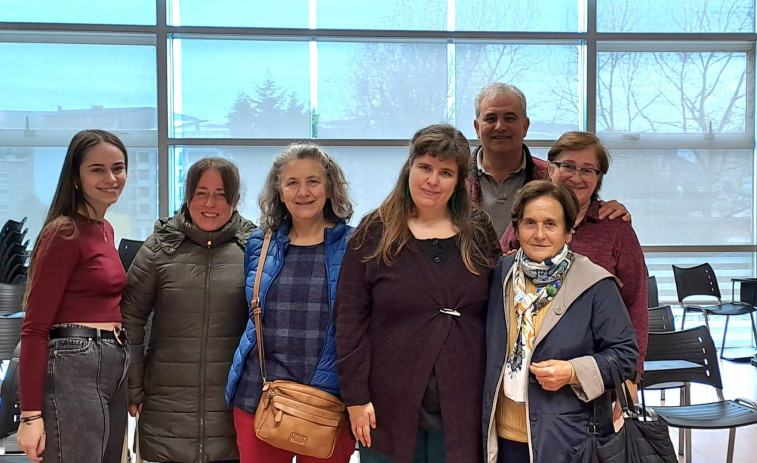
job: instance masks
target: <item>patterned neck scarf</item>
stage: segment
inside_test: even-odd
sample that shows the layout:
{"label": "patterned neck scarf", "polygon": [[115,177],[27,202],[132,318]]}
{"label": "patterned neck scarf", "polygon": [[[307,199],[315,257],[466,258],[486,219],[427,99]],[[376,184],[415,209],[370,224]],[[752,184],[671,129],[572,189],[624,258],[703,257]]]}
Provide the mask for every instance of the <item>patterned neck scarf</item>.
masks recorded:
{"label": "patterned neck scarf", "polygon": [[[504,392],[506,396],[517,403],[524,403],[526,399],[526,392],[528,385],[529,367],[533,351],[533,344],[536,334],[533,324],[534,315],[544,306],[553,300],[561,286],[562,281],[574,258],[566,243],[556,256],[541,263],[531,261],[524,253],[522,249],[517,252],[511,275],[515,309],[517,317],[517,335],[513,348],[506,361]],[[526,293],[526,278],[532,281],[537,287],[534,293]]]}

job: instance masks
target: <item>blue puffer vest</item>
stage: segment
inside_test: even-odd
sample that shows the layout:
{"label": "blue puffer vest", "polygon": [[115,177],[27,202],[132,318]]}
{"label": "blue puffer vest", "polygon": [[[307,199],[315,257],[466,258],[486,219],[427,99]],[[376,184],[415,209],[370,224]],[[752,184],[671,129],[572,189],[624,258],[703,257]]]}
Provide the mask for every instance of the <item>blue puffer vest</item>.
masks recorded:
{"label": "blue puffer vest", "polygon": [[[329,309],[332,317],[328,326],[326,339],[316,367],[308,384],[340,397],[337,375],[334,365],[336,360],[335,327],[333,320],[333,308],[341,263],[347,247],[347,242],[354,229],[342,221],[332,228],[326,228],[324,233],[325,239],[327,275],[329,290]],[[260,301],[264,316],[266,304],[266,296],[272,282],[282,268],[286,249],[290,241],[288,234],[292,223],[287,221],[280,226],[273,234],[264,266],[260,286]],[[235,394],[238,383],[242,376],[246,358],[256,347],[257,343],[252,313],[249,309],[249,318],[246,327],[234,356],[225,391],[226,402],[230,404]],[[260,228],[254,231],[247,244],[244,262],[246,278],[246,295],[248,306],[252,298],[254,282],[265,232]]]}

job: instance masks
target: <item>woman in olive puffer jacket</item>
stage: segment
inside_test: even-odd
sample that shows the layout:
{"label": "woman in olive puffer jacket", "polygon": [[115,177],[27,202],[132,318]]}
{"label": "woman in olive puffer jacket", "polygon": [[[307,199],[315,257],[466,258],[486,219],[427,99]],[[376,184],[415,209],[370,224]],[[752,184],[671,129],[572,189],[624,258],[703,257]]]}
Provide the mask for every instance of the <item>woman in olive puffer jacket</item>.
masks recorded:
{"label": "woman in olive puffer jacket", "polygon": [[[129,368],[129,410],[132,415],[140,414],[138,429],[140,456],[146,461],[191,463],[219,462],[239,459],[232,415],[225,402],[224,389],[233,354],[247,321],[243,259],[246,242],[255,226],[236,211],[239,194],[239,175],[236,166],[221,158],[207,158],[194,163],[187,175],[184,204],[174,217],[158,220],[153,233],[139,251],[128,273],[128,283],[122,299],[123,324],[132,342],[132,362]],[[145,327],[152,313],[153,317],[149,340],[145,340]]]}

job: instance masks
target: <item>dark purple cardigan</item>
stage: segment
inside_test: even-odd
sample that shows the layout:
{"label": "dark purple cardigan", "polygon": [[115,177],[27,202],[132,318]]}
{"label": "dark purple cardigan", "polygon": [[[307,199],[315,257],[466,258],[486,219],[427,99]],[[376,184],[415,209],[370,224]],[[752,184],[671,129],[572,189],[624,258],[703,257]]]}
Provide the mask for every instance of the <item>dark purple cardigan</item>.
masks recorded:
{"label": "dark purple cardigan", "polygon": [[[394,463],[411,462],[414,453],[421,402],[433,367],[436,371],[443,421],[447,460],[453,462],[482,462],[480,419],[485,359],[485,318],[491,269],[481,268],[476,276],[466,269],[459,253],[453,254],[440,271],[412,237],[389,267],[375,260],[363,263],[363,258],[375,248],[383,229],[383,225],[373,225],[368,231],[366,241],[358,251],[354,250],[355,236],[351,239],[342,264],[335,305],[337,357],[336,365],[343,399],[347,406],[374,403],[377,428],[371,431],[372,448],[393,458]],[[440,313],[441,308],[455,309],[462,314],[458,317]],[[493,227],[489,232],[496,243]]]}

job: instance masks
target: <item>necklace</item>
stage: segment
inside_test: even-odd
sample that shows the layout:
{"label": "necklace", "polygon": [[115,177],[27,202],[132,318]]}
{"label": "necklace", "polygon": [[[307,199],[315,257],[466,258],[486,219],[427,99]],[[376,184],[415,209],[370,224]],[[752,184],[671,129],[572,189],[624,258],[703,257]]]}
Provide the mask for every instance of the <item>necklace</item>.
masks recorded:
{"label": "necklace", "polygon": [[108,243],[108,238],[105,230],[104,223],[105,222],[100,223],[102,222],[95,221],[95,223],[98,228],[101,232],[102,233],[103,241],[106,243]]}

